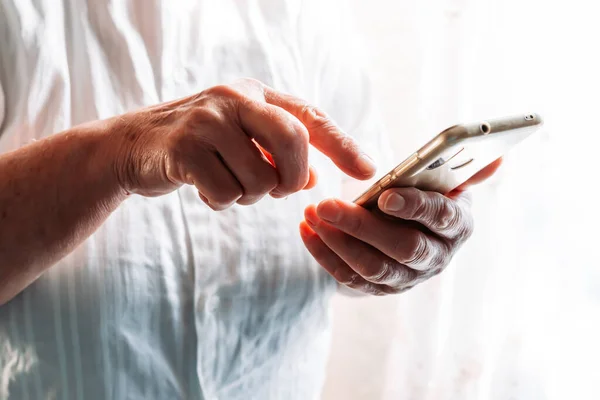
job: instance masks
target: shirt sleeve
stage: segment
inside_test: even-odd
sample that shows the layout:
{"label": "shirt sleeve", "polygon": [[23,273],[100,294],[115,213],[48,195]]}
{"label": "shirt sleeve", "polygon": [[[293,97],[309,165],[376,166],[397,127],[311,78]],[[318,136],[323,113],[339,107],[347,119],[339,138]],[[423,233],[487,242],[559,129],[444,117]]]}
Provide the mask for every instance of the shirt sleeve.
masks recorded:
{"label": "shirt sleeve", "polygon": [[[309,77],[308,82],[311,86],[308,90],[309,100],[329,114],[345,132],[353,136],[369,156],[373,158],[378,168],[376,177],[391,167],[392,153],[386,132],[377,108],[366,66],[366,52],[354,27],[352,12],[347,2],[332,0],[308,0],[303,3],[303,7],[299,20],[299,32],[301,53],[303,57],[304,69]],[[343,175],[343,192],[353,196],[359,194],[357,188],[364,188],[365,184]]]}

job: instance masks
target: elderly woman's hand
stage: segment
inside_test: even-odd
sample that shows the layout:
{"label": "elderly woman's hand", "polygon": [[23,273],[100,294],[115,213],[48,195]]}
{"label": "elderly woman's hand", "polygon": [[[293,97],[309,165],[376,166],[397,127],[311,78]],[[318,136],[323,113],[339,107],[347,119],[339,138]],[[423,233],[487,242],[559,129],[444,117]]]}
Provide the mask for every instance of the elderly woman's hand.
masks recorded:
{"label": "elderly woman's hand", "polygon": [[167,194],[185,184],[194,185],[203,201],[215,210],[223,210],[236,203],[246,205],[256,203],[265,195],[280,198],[301,190],[311,188],[316,182],[316,175],[308,163],[309,145],[313,146],[330,158],[345,173],[358,179],[369,179],[375,172],[375,166],[350,136],[344,134],[324,112],[300,99],[277,91],[255,80],[245,79],[230,85],[215,86],[192,96],[146,108],[110,119],[106,125],[109,132],[113,132],[111,146],[118,151],[114,168],[117,178],[125,192],[151,196]]}
{"label": "elderly woman's hand", "polygon": [[501,164],[499,159],[473,177],[464,185],[447,196],[432,192],[426,192],[411,188],[390,189],[382,194],[378,202],[378,210],[370,211],[354,204],[335,199],[324,200],[317,207],[309,206],[305,211],[305,219],[300,228],[305,245],[316,260],[340,283],[368,294],[380,295],[401,293],[439,273],[446,267],[458,249],[469,237],[474,229],[470,208],[470,197],[463,191],[469,186],[475,184],[492,175]]}

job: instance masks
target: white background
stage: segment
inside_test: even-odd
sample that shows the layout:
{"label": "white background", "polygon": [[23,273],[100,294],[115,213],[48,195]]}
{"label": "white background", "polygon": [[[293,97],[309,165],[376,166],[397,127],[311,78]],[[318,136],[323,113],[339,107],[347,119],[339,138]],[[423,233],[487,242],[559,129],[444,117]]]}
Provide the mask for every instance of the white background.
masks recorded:
{"label": "white background", "polygon": [[600,239],[598,155],[600,146],[597,118],[600,114],[600,11],[593,1],[552,2],[541,0],[353,0],[358,27],[370,54],[374,89],[399,161],[429,137],[450,124],[515,113],[538,112],[546,118],[545,129],[509,154],[500,173],[490,182],[475,190],[476,234],[443,275],[400,297],[363,299],[335,298],[333,310],[335,323],[332,353],[323,398],[328,399],[600,399]]}

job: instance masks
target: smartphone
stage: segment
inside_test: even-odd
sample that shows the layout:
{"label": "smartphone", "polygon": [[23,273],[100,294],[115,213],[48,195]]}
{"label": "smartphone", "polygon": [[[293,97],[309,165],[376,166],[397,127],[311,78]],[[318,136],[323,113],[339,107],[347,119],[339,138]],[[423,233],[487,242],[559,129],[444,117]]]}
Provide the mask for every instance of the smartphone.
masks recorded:
{"label": "smartphone", "polygon": [[544,124],[539,114],[523,114],[508,117],[452,126],[439,134],[375,183],[355,200],[356,204],[369,208],[376,206],[378,197],[387,189],[397,187],[415,187],[419,189],[447,194],[465,182],[479,171],[505,154],[513,147],[539,129]]}

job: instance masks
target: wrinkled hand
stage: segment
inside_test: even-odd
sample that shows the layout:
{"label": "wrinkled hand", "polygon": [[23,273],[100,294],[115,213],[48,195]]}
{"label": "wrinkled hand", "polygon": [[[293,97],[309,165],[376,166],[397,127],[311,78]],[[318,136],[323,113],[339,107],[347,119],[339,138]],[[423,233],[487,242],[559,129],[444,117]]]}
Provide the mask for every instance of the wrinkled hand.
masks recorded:
{"label": "wrinkled hand", "polygon": [[472,234],[473,222],[470,210],[470,197],[465,191],[468,186],[478,183],[492,175],[499,167],[502,160],[498,160],[481,171],[459,188],[447,196],[432,192],[426,192],[411,188],[390,189],[383,193],[378,201],[378,210],[370,211],[354,204],[335,199],[324,200],[317,207],[309,206],[305,211],[305,218],[300,227],[301,235],[306,246],[315,259],[340,283],[368,294],[381,295],[401,293],[438,274],[447,266],[458,249]]}
{"label": "wrinkled hand", "polygon": [[358,179],[368,179],[374,174],[375,168],[372,162],[359,148],[349,135],[344,134],[324,112],[300,99],[277,91],[255,80],[245,79],[232,84],[213,87],[193,96],[143,109],[110,119],[107,124],[113,146],[119,153],[114,163],[117,179],[125,192],[149,196],[158,196],[172,192],[184,184],[194,185],[203,201],[215,210],[223,210],[235,203],[246,205],[255,203],[267,194],[278,199],[300,190],[313,187],[316,182],[316,174],[308,162],[309,143],[327,156],[344,172]]}

